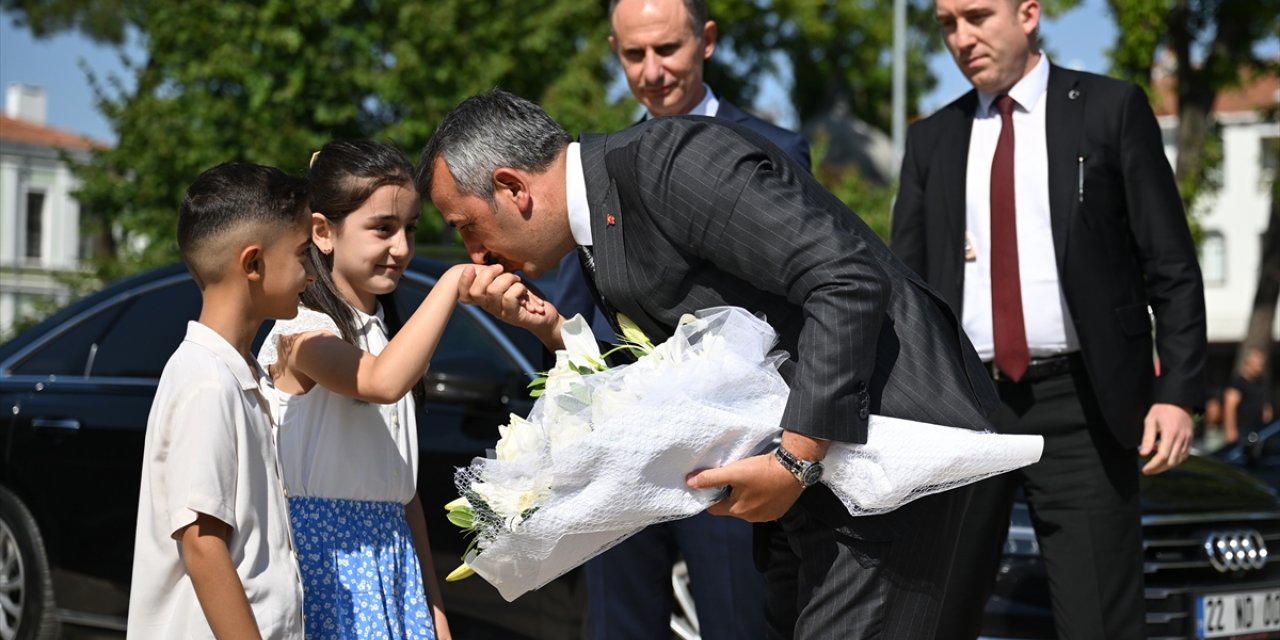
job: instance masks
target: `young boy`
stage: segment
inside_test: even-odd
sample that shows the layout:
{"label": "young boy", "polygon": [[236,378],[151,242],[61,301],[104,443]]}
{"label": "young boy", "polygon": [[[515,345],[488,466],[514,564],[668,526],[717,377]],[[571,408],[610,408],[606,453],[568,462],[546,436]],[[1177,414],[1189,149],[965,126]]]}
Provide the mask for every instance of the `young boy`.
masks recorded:
{"label": "young boy", "polygon": [[169,360],[161,376],[147,426],[128,624],[129,638],[303,638],[302,591],[289,525],[285,489],[281,481],[270,409],[270,377],[251,356],[251,344],[263,320],[295,317],[301,292],[313,277],[304,258],[310,242],[308,202],[305,183],[274,168],[231,162],[206,171],[192,183],[179,210],[178,241],[182,257],[203,294],[199,321],[189,323],[185,339]]}

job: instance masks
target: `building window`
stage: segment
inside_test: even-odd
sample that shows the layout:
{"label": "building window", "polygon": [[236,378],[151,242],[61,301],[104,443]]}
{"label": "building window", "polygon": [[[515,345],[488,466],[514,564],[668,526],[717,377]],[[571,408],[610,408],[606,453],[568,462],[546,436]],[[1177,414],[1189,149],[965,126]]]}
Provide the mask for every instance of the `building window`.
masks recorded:
{"label": "building window", "polygon": [[1200,245],[1200,260],[1204,283],[1208,285],[1225,285],[1227,276],[1226,253],[1226,245],[1225,238],[1221,232],[1215,231],[1206,231]]}
{"label": "building window", "polygon": [[31,259],[37,259],[41,257],[41,251],[43,236],[43,228],[45,193],[38,191],[28,191],[26,201],[26,258]]}

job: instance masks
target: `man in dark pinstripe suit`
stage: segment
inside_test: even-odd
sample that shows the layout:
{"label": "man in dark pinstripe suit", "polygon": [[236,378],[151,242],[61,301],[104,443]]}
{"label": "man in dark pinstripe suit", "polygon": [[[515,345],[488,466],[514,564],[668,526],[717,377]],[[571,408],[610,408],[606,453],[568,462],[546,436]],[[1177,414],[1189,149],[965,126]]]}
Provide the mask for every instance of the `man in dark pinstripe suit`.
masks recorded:
{"label": "man in dark pinstripe suit", "polygon": [[[667,339],[683,313],[720,305],[737,305],[765,315],[791,358],[781,369],[792,390],[783,418],[781,447],[799,461],[819,462],[831,441],[865,442],[868,414],[873,413],[981,430],[997,400],[985,372],[950,310],[841,203],[776,146],[750,130],[713,118],[661,118],[609,136],[585,135],[576,143],[536,105],[496,90],[468,99],[448,114],[423,152],[417,184],[461,235],[474,262],[506,266],[501,276],[467,274],[460,297],[536,334],[551,349],[562,347],[559,330],[563,320],[552,306],[525,289],[513,271],[539,276],[576,247],[582,248],[602,307],[629,315],[655,342]],[[852,518],[823,484],[806,487],[773,452],[689,476],[691,487],[730,486],[732,492],[709,511],[773,525],[757,546],[767,554],[770,633],[779,638],[932,638],[968,491],[960,490],[929,496],[883,516]]]}

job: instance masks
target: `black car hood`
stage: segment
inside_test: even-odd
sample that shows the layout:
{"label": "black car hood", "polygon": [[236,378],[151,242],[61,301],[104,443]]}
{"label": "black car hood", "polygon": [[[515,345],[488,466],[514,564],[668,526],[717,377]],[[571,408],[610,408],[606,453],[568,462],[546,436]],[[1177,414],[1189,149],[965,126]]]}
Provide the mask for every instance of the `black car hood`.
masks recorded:
{"label": "black car hood", "polygon": [[1192,456],[1179,466],[1162,474],[1141,477],[1141,496],[1144,515],[1214,511],[1265,511],[1280,510],[1280,498],[1270,486],[1236,467],[1211,458]]}

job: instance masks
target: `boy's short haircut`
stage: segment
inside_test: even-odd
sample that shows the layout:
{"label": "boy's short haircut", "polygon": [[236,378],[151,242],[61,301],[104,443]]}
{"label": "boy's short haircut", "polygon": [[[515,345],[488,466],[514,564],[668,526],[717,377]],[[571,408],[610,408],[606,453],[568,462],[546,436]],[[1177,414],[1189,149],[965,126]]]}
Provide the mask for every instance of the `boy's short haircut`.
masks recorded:
{"label": "boy's short haircut", "polygon": [[305,224],[309,206],[306,183],[303,178],[290,176],[277,168],[247,163],[231,162],[219,165],[204,172],[192,182],[180,207],[177,228],[177,240],[182,257],[200,288],[219,279],[222,270],[232,256],[225,252],[240,248],[241,243],[255,238],[269,242],[277,237],[279,232]]}

